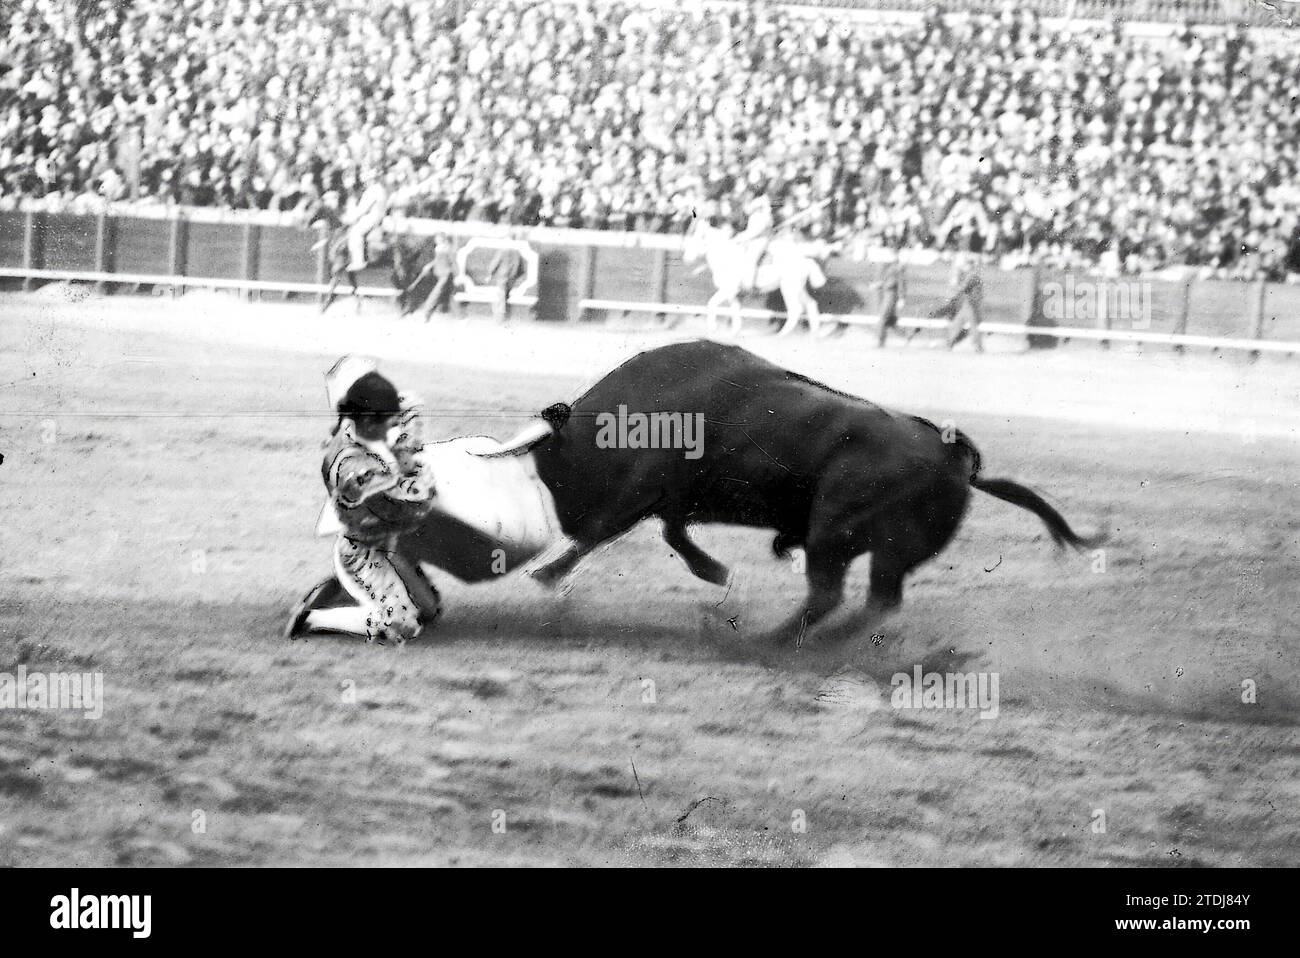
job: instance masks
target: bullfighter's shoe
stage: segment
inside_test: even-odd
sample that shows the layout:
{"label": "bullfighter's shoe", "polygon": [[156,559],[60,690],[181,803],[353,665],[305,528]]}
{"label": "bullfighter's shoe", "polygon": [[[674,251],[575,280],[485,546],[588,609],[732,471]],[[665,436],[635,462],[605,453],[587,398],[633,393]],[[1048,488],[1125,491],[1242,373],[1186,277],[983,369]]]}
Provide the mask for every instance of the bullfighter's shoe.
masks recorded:
{"label": "bullfighter's shoe", "polygon": [[318,583],[300,600],[293,607],[283,632],[283,638],[288,640],[297,639],[306,633],[306,621],[309,613],[325,591],[336,581],[332,577]]}

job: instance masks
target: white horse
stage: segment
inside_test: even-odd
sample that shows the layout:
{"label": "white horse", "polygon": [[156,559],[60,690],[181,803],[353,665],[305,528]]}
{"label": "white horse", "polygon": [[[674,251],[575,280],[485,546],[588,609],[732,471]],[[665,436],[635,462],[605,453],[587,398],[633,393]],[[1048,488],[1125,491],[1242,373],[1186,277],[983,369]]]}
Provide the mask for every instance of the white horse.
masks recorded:
{"label": "white horse", "polygon": [[766,258],[756,271],[752,269],[752,259],[745,243],[724,230],[698,220],[684,240],[683,260],[690,265],[703,257],[711,273],[717,292],[709,299],[706,317],[709,332],[715,329],[718,309],[729,303],[732,335],[738,334],[741,328],[740,294],[747,292],[769,292],[780,289],[788,317],[779,334],[786,335],[796,328],[801,317],[806,314],[811,332],[815,335],[819,332],[820,312],[809,288],[819,288],[825,284],[826,276],[815,259],[808,254],[808,245],[779,237],[772,239],[768,245]]}

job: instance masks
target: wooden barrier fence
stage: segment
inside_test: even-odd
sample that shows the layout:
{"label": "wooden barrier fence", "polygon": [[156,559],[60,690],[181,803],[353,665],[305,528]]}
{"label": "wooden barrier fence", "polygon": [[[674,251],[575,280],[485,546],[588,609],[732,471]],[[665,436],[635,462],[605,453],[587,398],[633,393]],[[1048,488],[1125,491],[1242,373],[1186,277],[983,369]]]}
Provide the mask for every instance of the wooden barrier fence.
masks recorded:
{"label": "wooden barrier fence", "polygon": [[[189,288],[229,289],[250,295],[321,296],[328,276],[323,250],[312,248],[320,236],[276,214],[198,210],[130,209],[90,214],[56,213],[29,208],[0,211],[0,277],[28,287],[44,281],[88,282],[105,291],[127,284],[179,291]],[[1144,308],[1141,318],[1115,314],[1100,296],[1095,314],[1073,315],[1069,292],[1088,283],[1105,285],[1105,280],[1047,269],[989,270],[984,271],[984,330],[990,334],[1137,343],[1281,353],[1300,352],[1300,285],[1279,283],[1128,277],[1109,283],[1142,289]],[[699,315],[713,290],[707,274],[682,261],[680,236],[395,220],[402,234],[526,240],[538,255],[535,317],[551,321],[593,321],[609,314]],[[827,319],[850,324],[875,323],[880,302],[875,284],[883,268],[866,250],[827,262],[828,285],[817,295]],[[933,313],[949,294],[949,267],[933,255],[919,254],[906,265],[907,295],[902,328],[941,328]],[[387,272],[370,268],[360,275],[362,296],[394,297]],[[746,319],[781,319],[774,302],[766,309],[746,309]],[[1042,303],[1065,306],[1067,313],[1044,325]]]}

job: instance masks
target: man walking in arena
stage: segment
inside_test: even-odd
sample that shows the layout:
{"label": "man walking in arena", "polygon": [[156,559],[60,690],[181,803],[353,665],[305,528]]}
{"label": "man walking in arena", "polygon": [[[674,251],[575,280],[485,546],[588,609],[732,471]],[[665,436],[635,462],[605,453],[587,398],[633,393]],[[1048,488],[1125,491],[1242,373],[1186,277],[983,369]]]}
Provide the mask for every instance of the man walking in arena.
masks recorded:
{"label": "man walking in arena", "polygon": [[[406,288],[408,294],[419,295],[417,291],[431,277],[433,281],[432,289],[424,299],[425,307],[425,322],[430,321],[435,313],[446,313],[450,310],[455,283],[456,265],[455,249],[451,238],[445,234],[437,234],[431,242],[432,256]],[[413,312],[419,301],[413,299],[410,308]]]}
{"label": "man walking in arena", "polygon": [[524,258],[515,246],[504,246],[497,251],[490,262],[487,272],[487,284],[495,289],[493,304],[493,316],[499,322],[506,322],[509,312],[509,297],[514,288],[527,273],[527,268]]}
{"label": "man walking in arena", "polygon": [[899,312],[905,297],[905,278],[899,250],[891,247],[882,277],[874,284],[878,291],[880,306],[877,344],[879,348],[883,348],[889,331],[897,327]]}
{"label": "man walking in arena", "polygon": [[[952,297],[931,315],[948,319],[947,347],[951,350],[969,333],[974,351],[983,352],[983,343],[980,328],[982,320],[982,304],[983,290],[979,259],[976,254],[961,252],[954,260],[951,284],[953,291]],[[961,312],[963,304],[969,306],[970,318],[968,323],[963,320]]]}

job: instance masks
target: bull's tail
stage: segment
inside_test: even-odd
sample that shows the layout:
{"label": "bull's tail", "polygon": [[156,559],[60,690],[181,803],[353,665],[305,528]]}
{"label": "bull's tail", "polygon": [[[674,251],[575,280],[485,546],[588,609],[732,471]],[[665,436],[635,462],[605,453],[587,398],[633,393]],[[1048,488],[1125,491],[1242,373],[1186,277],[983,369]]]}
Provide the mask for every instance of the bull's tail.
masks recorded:
{"label": "bull's tail", "polygon": [[1024,485],[1008,479],[995,478],[989,479],[975,475],[969,480],[973,487],[1002,500],[1034,513],[1043,521],[1057,546],[1068,545],[1078,550],[1094,548],[1106,540],[1104,531],[1090,537],[1082,537],[1074,531],[1061,514],[1038,494]]}
{"label": "bull's tail", "polygon": [[1055,544],[1060,547],[1069,546],[1079,550],[1095,548],[1107,539],[1104,530],[1091,537],[1084,537],[1076,533],[1061,514],[1035,491],[1015,481],[1002,478],[985,478],[980,475],[982,457],[972,441],[962,432],[956,430],[952,440],[954,447],[967,454],[969,469],[969,481],[972,487],[1035,514],[1044,522]]}

